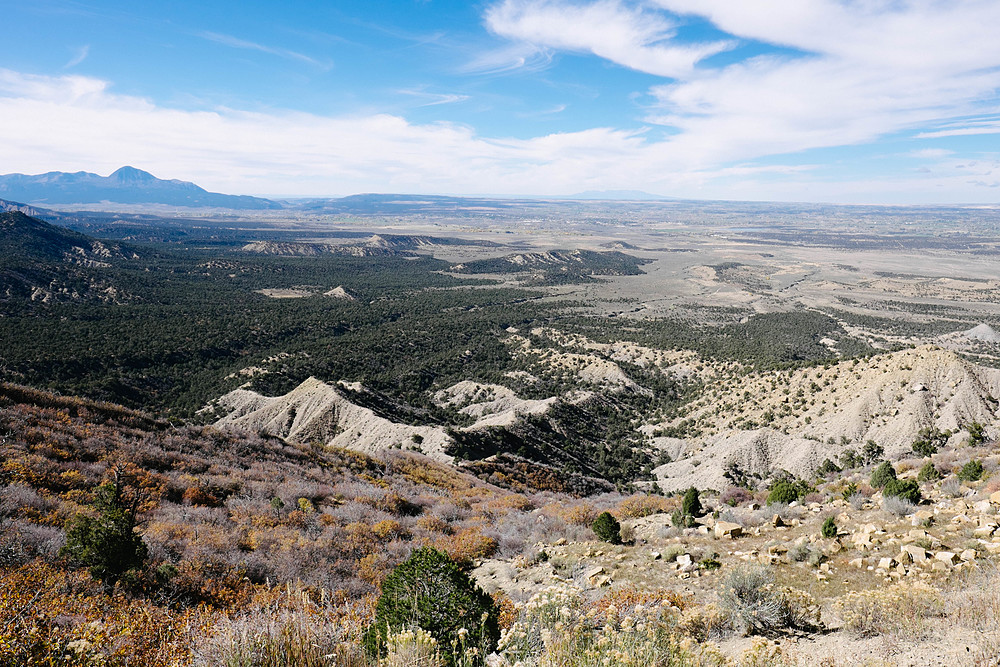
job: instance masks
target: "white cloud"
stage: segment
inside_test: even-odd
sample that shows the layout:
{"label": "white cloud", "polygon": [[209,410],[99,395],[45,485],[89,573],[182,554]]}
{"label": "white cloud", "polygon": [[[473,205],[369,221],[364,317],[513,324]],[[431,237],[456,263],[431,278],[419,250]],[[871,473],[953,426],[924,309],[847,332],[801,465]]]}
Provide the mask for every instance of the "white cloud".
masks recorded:
{"label": "white cloud", "polygon": [[620,161],[643,154],[643,138],[632,133],[601,128],[524,140],[482,138],[467,126],[445,123],[416,125],[389,114],[329,117],[290,111],[265,113],[226,109],[190,111],[158,106],[140,98],[112,94],[108,82],[76,76],[40,77],[0,69],[0,145],[0,171],[44,172],[54,169],[108,172],[124,164],[134,164],[163,177],[191,180],[211,189],[234,193],[317,194],[348,194],[361,191],[476,192],[550,193],[575,191],[579,183],[601,183],[604,174],[620,170]]}
{"label": "white cloud", "polygon": [[[732,162],[817,148],[863,144],[895,132],[912,131],[950,119],[992,112],[998,104],[996,91],[1000,88],[1000,44],[994,29],[1000,22],[1000,4],[992,0],[747,0],[649,0],[645,6],[626,5],[616,0],[600,0],[583,4],[560,0],[502,0],[486,11],[487,26],[499,35],[547,48],[590,52],[618,64],[669,79],[649,90],[656,102],[648,108],[646,122],[674,127],[676,135],[659,146],[677,167],[703,170]],[[762,56],[715,68],[695,65],[706,56],[729,47],[716,41],[678,44],[674,36],[676,24],[695,14],[735,37],[796,49],[801,55]],[[995,133],[995,126],[970,125],[917,135],[923,138]],[[674,17],[655,11],[654,6],[674,13]]]}
{"label": "white cloud", "polygon": [[917,133],[917,138],[937,138],[961,136],[981,135],[990,134],[1000,134],[1000,122],[986,124],[977,124],[967,127],[958,127],[940,130]]}
{"label": "white cloud", "polygon": [[582,5],[550,0],[532,2],[528,0],[505,0],[486,11],[486,26],[497,35],[537,46],[581,52],[588,52],[629,68],[662,76],[675,77],[689,73],[698,61],[732,47],[731,42],[718,42],[690,45],[669,44],[669,39],[674,36],[675,26],[661,15],[625,6],[617,0],[600,0]]}
{"label": "white cloud", "polygon": [[543,69],[552,62],[553,50],[525,43],[514,43],[502,47],[481,52],[457,68],[460,73],[490,75],[501,74],[513,71],[535,71]]}

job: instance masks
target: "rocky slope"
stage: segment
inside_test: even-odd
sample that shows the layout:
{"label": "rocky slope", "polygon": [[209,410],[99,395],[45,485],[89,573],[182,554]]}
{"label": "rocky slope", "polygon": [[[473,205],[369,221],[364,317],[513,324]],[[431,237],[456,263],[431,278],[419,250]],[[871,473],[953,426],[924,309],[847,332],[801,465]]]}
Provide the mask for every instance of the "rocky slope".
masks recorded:
{"label": "rocky slope", "polygon": [[450,440],[441,427],[413,426],[393,422],[377,415],[371,410],[351,402],[337,387],[310,377],[290,393],[276,397],[267,397],[245,389],[239,389],[222,396],[213,407],[226,414],[216,423],[220,426],[235,426],[255,431],[263,431],[293,442],[306,443],[317,441],[327,445],[373,454],[393,448],[417,449],[436,460],[450,462],[452,458],[444,452]]}
{"label": "rocky slope", "polygon": [[[807,478],[826,457],[835,460],[848,449],[858,449],[871,439],[884,448],[890,459],[906,455],[921,429],[930,428],[953,432],[953,445],[968,438],[965,428],[973,422],[984,425],[991,438],[1000,433],[1000,370],[977,365],[952,352],[931,345],[872,357],[789,372],[735,375],[720,380],[680,418],[667,426],[679,427],[684,420],[689,435],[681,448],[674,439],[656,439],[676,460],[656,470],[663,490],[681,489],[693,484],[702,488],[723,488],[725,481],[722,474],[727,465],[736,463],[746,472],[764,476],[779,468]],[[647,426],[649,434],[662,432]]]}

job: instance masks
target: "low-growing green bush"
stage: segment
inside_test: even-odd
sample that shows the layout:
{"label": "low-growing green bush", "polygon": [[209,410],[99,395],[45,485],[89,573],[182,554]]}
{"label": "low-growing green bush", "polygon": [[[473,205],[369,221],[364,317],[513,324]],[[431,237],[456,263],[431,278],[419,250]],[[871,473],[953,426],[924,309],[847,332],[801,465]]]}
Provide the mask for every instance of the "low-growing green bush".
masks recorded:
{"label": "low-growing green bush", "polygon": [[897,497],[902,499],[915,505],[920,503],[922,498],[919,485],[915,480],[899,480],[894,478],[888,481],[883,490],[883,497]]}
{"label": "low-growing green bush", "polygon": [[599,539],[614,544],[621,544],[621,527],[619,521],[610,513],[605,511],[599,515],[592,525],[592,529]]}
{"label": "low-growing green bush", "polygon": [[[452,647],[454,642],[466,649],[478,649],[479,660],[477,664],[482,664],[482,656],[488,655],[496,648],[499,637],[499,613],[492,599],[445,553],[430,547],[424,547],[414,551],[411,557],[396,567],[384,582],[376,608],[375,621],[365,633],[364,642],[366,649],[373,656],[385,654],[387,638],[394,633],[413,628],[420,628],[431,634],[441,647]],[[444,659],[447,664],[453,665],[457,656],[445,652]]]}
{"label": "low-growing green bush", "polygon": [[876,467],[871,476],[870,481],[870,485],[874,488],[883,488],[891,480],[896,479],[896,473],[892,465],[888,461],[884,461]]}
{"label": "low-growing green bush", "polygon": [[835,520],[833,516],[829,516],[822,525],[821,529],[821,533],[824,538],[833,538],[837,536],[838,529]]}
{"label": "low-growing green bush", "polygon": [[917,479],[920,482],[932,482],[941,479],[941,474],[930,460],[921,467]]}
{"label": "low-growing green bush", "polygon": [[800,499],[813,490],[807,483],[801,480],[792,481],[787,479],[783,479],[776,482],[771,486],[767,499],[767,505],[778,503],[789,504]]}
{"label": "low-growing green bush", "polygon": [[981,480],[984,472],[984,468],[981,462],[976,459],[965,464],[958,473],[957,476],[959,480],[968,482]]}

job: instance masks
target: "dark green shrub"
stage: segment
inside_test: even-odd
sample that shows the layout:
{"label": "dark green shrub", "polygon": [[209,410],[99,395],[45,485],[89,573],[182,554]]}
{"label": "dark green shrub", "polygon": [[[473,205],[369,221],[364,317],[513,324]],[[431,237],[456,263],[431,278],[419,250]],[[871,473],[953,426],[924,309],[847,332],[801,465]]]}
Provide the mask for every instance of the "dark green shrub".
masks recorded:
{"label": "dark green shrub", "polygon": [[862,450],[860,458],[864,464],[869,464],[873,463],[884,456],[884,448],[872,440],[868,440]]}
{"label": "dark green shrub", "polygon": [[838,529],[833,516],[829,516],[822,525],[821,534],[824,538],[833,538],[837,536]]}
{"label": "dark green shrub", "polygon": [[843,468],[854,468],[862,463],[861,459],[853,449],[847,449],[840,455],[839,459]]}
{"label": "dark green shrub", "polygon": [[888,497],[892,496],[900,498],[914,504],[919,504],[922,500],[919,484],[913,480],[900,480],[893,478],[887,482],[883,490],[883,496]]}
{"label": "dark green shrub", "polygon": [[826,458],[816,471],[817,476],[824,477],[828,475],[841,472],[841,468],[839,467],[828,458]]}
{"label": "dark green shrub", "polygon": [[874,488],[882,488],[891,480],[896,479],[896,473],[892,465],[887,461],[883,461],[873,472],[870,479],[870,485]]}
{"label": "dark green shrub", "polygon": [[488,655],[495,650],[500,634],[497,608],[489,596],[443,552],[430,547],[424,547],[414,551],[411,557],[396,567],[383,583],[375,614],[375,620],[364,635],[364,646],[373,657],[384,653],[386,636],[391,632],[396,632],[417,626],[430,633],[437,641],[448,665],[454,665],[456,656],[449,653],[452,642],[460,640],[459,631],[463,628],[469,632],[460,645],[469,649],[476,648],[480,657],[475,664],[483,664],[483,656]]}
{"label": "dark green shrub", "polygon": [[77,564],[88,567],[92,576],[107,585],[113,585],[129,570],[140,568],[148,556],[147,549],[140,535],[135,533],[136,516],[140,499],[133,489],[128,489],[124,482],[117,480],[97,487],[93,506],[100,514],[96,517],[79,514],[69,521],[66,533],[66,543],[59,553]]}
{"label": "dark green shrub", "polygon": [[930,460],[923,465],[918,474],[917,481],[924,482],[932,482],[941,479],[941,474]]}
{"label": "dark green shrub", "polygon": [[702,516],[703,512],[698,490],[692,486],[686,491],[682,501],[682,512],[686,515],[692,517]]}
{"label": "dark green shrub", "polygon": [[614,544],[621,544],[620,524],[616,518],[608,512],[602,512],[592,524],[592,529],[599,539]]}
{"label": "dark green shrub", "polygon": [[847,484],[842,492],[842,497],[845,501],[849,501],[854,495],[858,493],[858,486],[856,482],[851,482]]}
{"label": "dark green shrub", "polygon": [[951,433],[944,433],[935,427],[925,427],[919,431],[917,438],[911,445],[913,452],[919,456],[929,457],[936,453],[940,447],[945,445]]}
{"label": "dark green shrub", "polygon": [[671,522],[674,527],[681,528],[694,527],[696,524],[694,517],[684,514],[682,510],[678,509],[671,514]]}
{"label": "dark green shrub", "polygon": [[977,460],[973,460],[964,465],[957,475],[958,479],[962,481],[978,481],[983,477],[984,469],[982,463]]}
{"label": "dark green shrub", "polygon": [[783,503],[787,504],[798,500],[814,490],[810,485],[801,480],[792,481],[787,479],[783,479],[774,483],[771,487],[766,501],[768,505],[779,503]]}
{"label": "dark green shrub", "polygon": [[975,447],[986,441],[986,436],[983,424],[976,422],[972,422],[966,425],[966,428],[969,433],[969,437],[966,443],[969,446]]}

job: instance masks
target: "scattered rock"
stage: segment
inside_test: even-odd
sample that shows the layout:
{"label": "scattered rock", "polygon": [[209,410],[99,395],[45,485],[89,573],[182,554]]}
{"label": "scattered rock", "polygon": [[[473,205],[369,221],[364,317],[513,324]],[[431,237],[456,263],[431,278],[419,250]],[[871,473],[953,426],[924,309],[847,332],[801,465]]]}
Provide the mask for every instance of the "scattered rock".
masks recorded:
{"label": "scattered rock", "polygon": [[740,537],[743,533],[743,527],[739,524],[719,521],[715,527],[715,535],[719,538],[726,537],[733,538]]}
{"label": "scattered rock", "polygon": [[957,553],[942,551],[936,553],[934,556],[935,560],[953,566],[958,564],[961,560]]}

